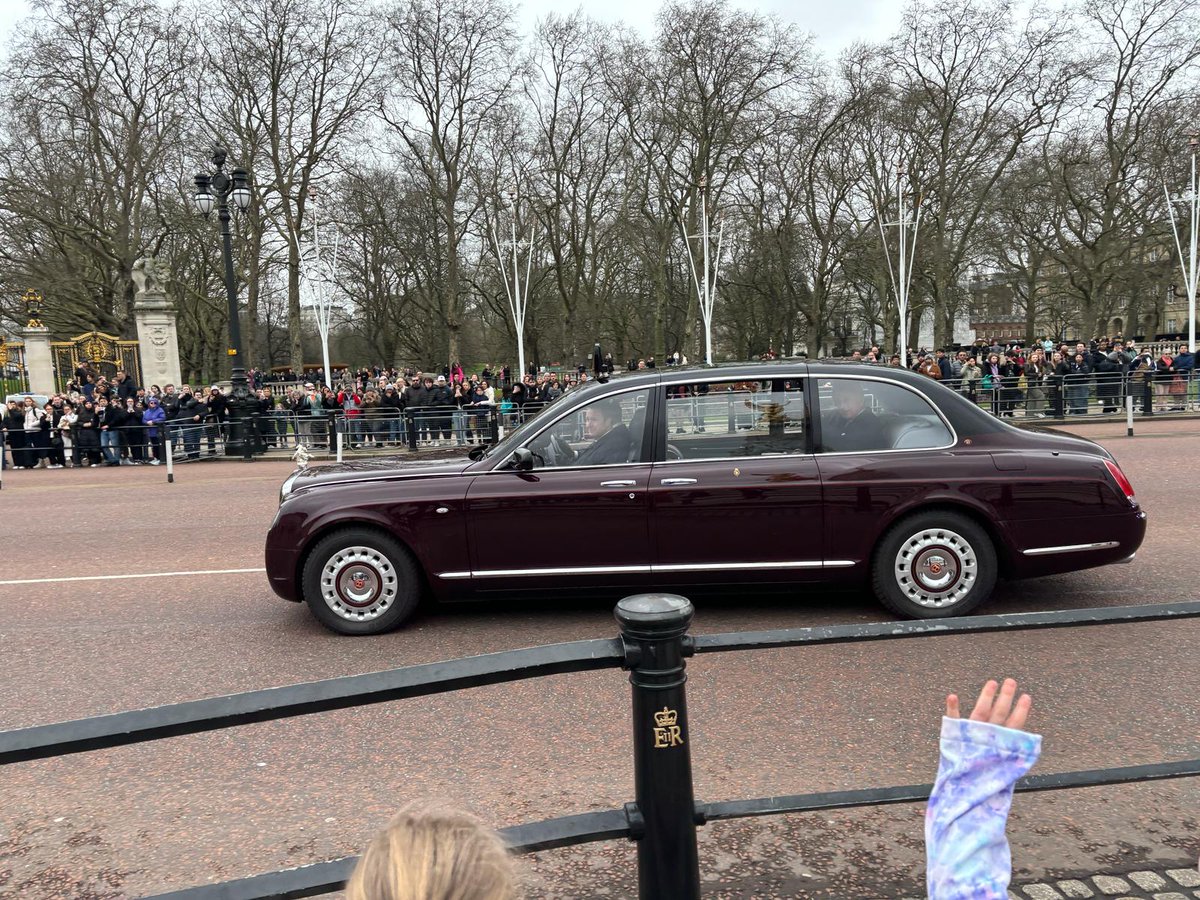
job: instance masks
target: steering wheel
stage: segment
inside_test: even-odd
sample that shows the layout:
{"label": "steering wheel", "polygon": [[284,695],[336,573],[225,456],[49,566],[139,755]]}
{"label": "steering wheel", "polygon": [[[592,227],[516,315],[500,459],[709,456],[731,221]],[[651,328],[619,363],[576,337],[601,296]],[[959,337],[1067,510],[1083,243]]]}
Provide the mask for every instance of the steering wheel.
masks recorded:
{"label": "steering wheel", "polygon": [[551,465],[557,466],[561,465],[565,465],[574,460],[576,453],[559,434],[552,434],[550,441],[549,448],[551,452],[552,460]]}

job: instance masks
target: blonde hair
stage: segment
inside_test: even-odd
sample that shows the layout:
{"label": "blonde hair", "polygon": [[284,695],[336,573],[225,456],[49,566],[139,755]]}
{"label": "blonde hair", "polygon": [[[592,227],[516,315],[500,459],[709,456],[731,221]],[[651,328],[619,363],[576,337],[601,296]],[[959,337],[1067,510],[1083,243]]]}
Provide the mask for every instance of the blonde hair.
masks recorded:
{"label": "blonde hair", "polygon": [[346,900],[517,900],[515,878],[508,852],[498,835],[473,816],[460,811],[432,804],[412,803],[404,806],[383,831],[372,840],[346,885]]}

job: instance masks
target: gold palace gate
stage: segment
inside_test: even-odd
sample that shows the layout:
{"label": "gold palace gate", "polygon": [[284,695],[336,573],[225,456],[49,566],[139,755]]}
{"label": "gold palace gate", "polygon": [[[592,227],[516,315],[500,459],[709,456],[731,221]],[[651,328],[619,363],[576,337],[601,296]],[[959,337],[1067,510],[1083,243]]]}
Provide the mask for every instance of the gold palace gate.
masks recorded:
{"label": "gold palace gate", "polygon": [[79,335],[68,341],[51,343],[56,382],[58,391],[65,391],[67,383],[71,381],[77,368],[82,365],[110,381],[118,370],[124,370],[137,386],[142,386],[137,340],[122,340],[114,336],[94,331]]}

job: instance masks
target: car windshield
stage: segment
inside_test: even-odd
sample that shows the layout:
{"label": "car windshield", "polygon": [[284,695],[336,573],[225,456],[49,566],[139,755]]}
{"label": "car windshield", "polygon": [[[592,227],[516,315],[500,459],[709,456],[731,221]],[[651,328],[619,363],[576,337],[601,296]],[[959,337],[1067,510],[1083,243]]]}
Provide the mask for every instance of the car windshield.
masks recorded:
{"label": "car windshield", "polygon": [[549,402],[536,404],[530,403],[521,408],[514,407],[513,410],[503,415],[501,420],[507,429],[511,428],[499,442],[489,447],[483,457],[489,458],[497,454],[510,453],[514,449],[522,445],[528,435],[538,428],[546,419],[546,412],[553,408],[562,408],[564,399],[578,397],[605,382],[591,380],[573,385],[565,390],[559,397]]}

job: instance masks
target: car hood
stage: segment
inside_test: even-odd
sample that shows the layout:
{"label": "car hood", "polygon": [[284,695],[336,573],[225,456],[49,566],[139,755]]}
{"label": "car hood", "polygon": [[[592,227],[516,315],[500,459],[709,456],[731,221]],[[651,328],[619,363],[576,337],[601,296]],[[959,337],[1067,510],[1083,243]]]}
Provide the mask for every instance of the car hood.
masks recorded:
{"label": "car hood", "polygon": [[1086,438],[1055,428],[1043,426],[1025,426],[1021,428],[1038,446],[1062,452],[1079,452],[1100,456],[1107,459],[1113,459],[1112,454],[1100,444]]}
{"label": "car hood", "polygon": [[461,473],[472,462],[467,456],[457,454],[451,457],[415,459],[395,456],[381,457],[307,467],[294,472],[293,491],[325,484],[350,482],[394,476],[411,477],[430,475],[452,475]]}

